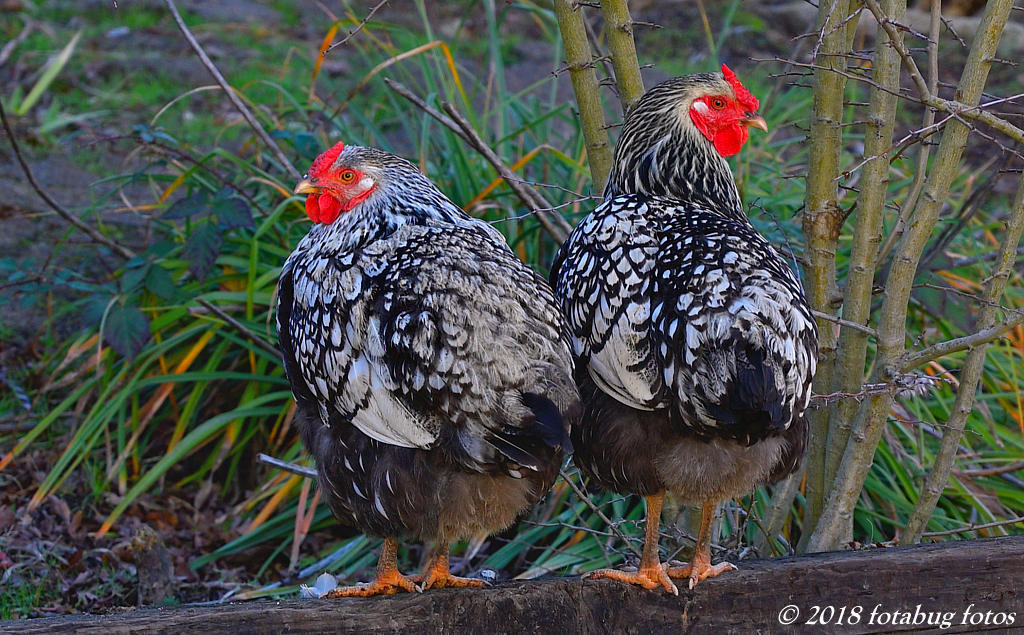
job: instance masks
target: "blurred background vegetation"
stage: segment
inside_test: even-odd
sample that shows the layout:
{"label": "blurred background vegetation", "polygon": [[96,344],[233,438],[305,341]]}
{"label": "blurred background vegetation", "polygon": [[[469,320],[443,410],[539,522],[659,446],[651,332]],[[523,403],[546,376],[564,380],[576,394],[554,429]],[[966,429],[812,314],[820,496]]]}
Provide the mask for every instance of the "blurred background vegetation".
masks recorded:
{"label": "blurred background vegetation", "polygon": [[[0,619],[135,604],[133,556],[127,540],[144,524],[154,528],[170,550],[179,584],[178,602],[293,593],[325,570],[350,581],[367,578],[378,542],[336,526],[308,480],[257,461],[259,452],[308,466],[292,423],[292,401],[274,346],[273,301],[279,267],[309,226],[287,169],[230,104],[159,2],[0,1],[0,99],[38,182],[55,200],[134,255],[89,239],[58,216],[28,187],[7,141],[0,148],[0,533]],[[545,273],[557,245],[486,161],[455,134],[389,88],[384,79],[398,81],[434,108],[451,102],[506,164],[540,191],[570,224],[593,208],[590,178],[553,10],[545,1],[391,2],[350,39],[324,56],[320,52],[358,27],[375,3],[231,0],[180,3],[187,26],[298,171],[335,141],[377,146],[410,158],[467,212],[495,223],[523,259]],[[807,15],[737,1],[634,3],[633,18],[663,27],[636,27],[637,48],[647,87],[668,76],[730,66],[759,98],[771,132],[756,135],[732,164],[756,226],[783,250],[803,254],[800,226],[811,93],[800,77],[778,76],[787,66],[767,59],[799,56]],[[947,531],[1024,515],[1023,329],[1018,328],[989,348],[982,384],[952,477],[927,528],[936,540],[979,535]],[[1014,187],[1014,159],[994,153],[982,138],[971,145],[941,220],[948,229],[931,253],[908,314],[910,340],[948,338],[970,332],[974,305],[950,290],[975,293],[986,273]],[[496,570],[499,579],[576,573],[622,561],[642,540],[642,505],[637,498],[596,493],[587,500],[561,480],[550,496],[517,527],[455,557],[455,570]],[[912,510],[953,401],[954,388],[944,383],[934,391],[896,401],[855,514],[854,545],[892,542]],[[770,493],[761,491],[725,507],[720,550],[735,558],[791,553],[801,534],[801,492],[779,534],[766,535],[763,522]],[[893,159],[889,196],[901,200],[913,180],[915,156]],[[996,67],[989,84],[1001,94],[1021,93],[1020,68]],[[955,382],[962,353],[930,362],[925,372]],[[683,521],[663,524],[670,555],[688,547]],[[864,136],[851,128],[844,137],[843,162],[857,165]],[[1002,304],[1024,308],[1024,296],[1015,273]],[[604,98],[612,138],[622,113],[610,91]],[[847,93],[851,114],[868,90],[852,82]],[[920,113],[901,110],[896,128],[916,126]],[[839,237],[838,270],[844,271],[849,227]],[[594,43],[605,43],[599,14],[589,20]],[[983,536],[1020,531],[1020,524],[981,529]],[[943,55],[964,57],[966,50],[949,37]],[[414,545],[402,554],[408,569],[423,555]]]}

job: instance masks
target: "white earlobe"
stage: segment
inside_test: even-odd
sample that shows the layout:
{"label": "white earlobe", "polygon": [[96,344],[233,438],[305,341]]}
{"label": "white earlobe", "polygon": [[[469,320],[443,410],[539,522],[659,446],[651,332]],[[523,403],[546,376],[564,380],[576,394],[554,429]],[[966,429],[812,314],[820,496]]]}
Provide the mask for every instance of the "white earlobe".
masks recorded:
{"label": "white earlobe", "polygon": [[364,175],[358,183],[356,188],[357,196],[366,192],[373,188],[375,184],[374,180],[368,176]]}

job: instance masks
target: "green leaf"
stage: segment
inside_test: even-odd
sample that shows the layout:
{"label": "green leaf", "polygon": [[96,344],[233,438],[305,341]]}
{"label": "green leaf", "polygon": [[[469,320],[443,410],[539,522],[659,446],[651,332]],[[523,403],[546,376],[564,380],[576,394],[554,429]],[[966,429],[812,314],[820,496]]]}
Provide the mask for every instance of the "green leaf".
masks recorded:
{"label": "green leaf", "polygon": [[207,214],[210,210],[209,194],[204,191],[199,191],[189,196],[176,200],[160,217],[164,219],[183,219],[198,214]]}
{"label": "green leaf", "polygon": [[189,270],[199,280],[205,280],[218,255],[223,241],[220,228],[211,222],[206,222],[195,226],[184,247],[184,257],[189,263]]}
{"label": "green leaf", "polygon": [[222,190],[211,204],[211,212],[216,215],[218,223],[225,229],[240,228],[253,229],[255,225],[248,203],[241,198],[228,195],[228,191]]}
{"label": "green leaf", "polygon": [[[83,324],[88,325],[94,328],[98,329],[101,323],[104,314],[112,300],[112,296],[104,293],[96,294],[96,289],[92,287],[88,287],[81,290],[93,293],[85,302],[84,308],[82,312],[82,318]],[[73,282],[69,286],[76,288]]]}
{"label": "green leaf", "polygon": [[162,240],[156,242],[149,246],[147,252],[157,257],[164,257],[175,248],[176,244],[172,241],[168,240]]}
{"label": "green leaf", "polygon": [[147,276],[151,266],[147,264],[146,266],[127,269],[122,276],[122,292],[128,293],[139,287]]}
{"label": "green leaf", "polygon": [[92,284],[87,282],[76,280],[71,280],[66,284],[71,288],[80,291],[90,293],[94,292],[96,287]]}
{"label": "green leaf", "polygon": [[145,283],[146,288],[155,295],[163,299],[168,300],[172,298],[174,294],[175,288],[174,282],[169,272],[159,265],[154,265],[149,270]]}
{"label": "green leaf", "polygon": [[293,145],[300,155],[310,160],[315,159],[321,152],[321,144],[313,134],[306,132],[297,132],[292,138]]}
{"label": "green leaf", "polygon": [[148,317],[137,307],[129,306],[113,306],[108,314],[105,325],[104,338],[108,344],[124,357],[132,359],[140,352],[150,336],[150,326]]}

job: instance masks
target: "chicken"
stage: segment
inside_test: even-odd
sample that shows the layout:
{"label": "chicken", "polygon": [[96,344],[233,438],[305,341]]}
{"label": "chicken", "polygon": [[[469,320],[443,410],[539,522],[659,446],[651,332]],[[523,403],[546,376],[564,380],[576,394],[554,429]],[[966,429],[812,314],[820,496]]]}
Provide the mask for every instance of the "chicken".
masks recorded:
{"label": "chicken", "polygon": [[[449,586],[482,586],[482,581],[451,576],[447,563],[450,541],[492,534],[505,528],[550,489],[569,445],[568,428],[581,409],[572,373],[572,356],[565,326],[546,281],[514,256],[501,235],[487,223],[468,217],[409,162],[376,149],[338,144],[317,158],[294,192],[307,195],[306,211],[315,224],[286,261],[279,284],[278,327],[285,368],[297,405],[297,423],[303,443],[316,461],[320,485],[336,519],[384,539],[374,582],[335,590],[330,596],[366,596]],[[422,576],[405,576],[397,571],[396,554],[400,538],[434,544]]]}
{"label": "chicken", "polygon": [[[748,127],[767,128],[755,98],[724,65],[722,74],[699,74],[669,80],[649,90],[627,115],[602,204],[580,222],[557,254],[550,277],[570,328],[584,408],[580,424],[573,429],[574,461],[585,475],[605,489],[645,496],[647,507],[646,541],[637,572],[602,570],[590,574],[594,578],[611,578],[679,593],[671,578],[688,578],[690,587],[735,566],[710,563],[711,523],[718,503],[795,471],[806,444],[807,424],[804,416],[817,357],[817,329],[799,282],[787,263],[748,221],[726,157],[737,153],[748,138]],[[692,562],[687,567],[671,568],[659,562],[658,531],[663,496],[667,490],[686,503],[702,506],[702,521]]]}

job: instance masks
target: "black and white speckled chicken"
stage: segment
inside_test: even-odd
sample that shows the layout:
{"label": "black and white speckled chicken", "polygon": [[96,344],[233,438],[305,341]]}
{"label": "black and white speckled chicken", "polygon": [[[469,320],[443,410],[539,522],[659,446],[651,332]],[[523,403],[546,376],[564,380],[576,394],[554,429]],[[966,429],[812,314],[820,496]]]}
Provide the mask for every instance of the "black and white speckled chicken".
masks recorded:
{"label": "black and white speckled chicken", "polygon": [[[669,80],[648,91],[626,117],[603,203],[577,226],[558,253],[550,276],[572,334],[585,413],[573,431],[574,461],[587,476],[609,490],[644,495],[647,503],[647,533],[639,571],[631,573],[607,569],[590,574],[678,592],[671,578],[689,578],[689,585],[735,567],[728,563],[710,566],[710,526],[718,501],[749,492],[755,485],[776,480],[796,469],[806,444],[807,426],[804,416],[817,356],[816,327],[798,280],[785,261],[749,223],[726,158],[738,152],[748,136],[748,126],[767,129],[756,100],[725,66],[722,74],[699,74]],[[702,522],[691,566],[672,568],[660,563],[657,546],[661,506],[666,489],[685,502],[702,506]]]}
{"label": "black and white speckled chicken", "polygon": [[[285,367],[298,407],[297,420],[303,442],[316,460],[320,484],[336,518],[384,540],[375,580],[368,585],[336,589],[331,596],[365,595],[446,586],[480,586],[483,582],[451,576],[448,565],[448,542],[493,533],[505,528],[550,489],[569,441],[568,427],[581,408],[572,373],[571,345],[552,293],[544,279],[517,259],[498,232],[486,223],[468,217],[409,162],[380,150],[338,144],[320,156],[294,192],[307,194],[306,211],[315,224],[284,264],[279,285],[278,326]],[[423,576],[403,576],[396,568],[397,540],[405,537],[435,545]]]}

